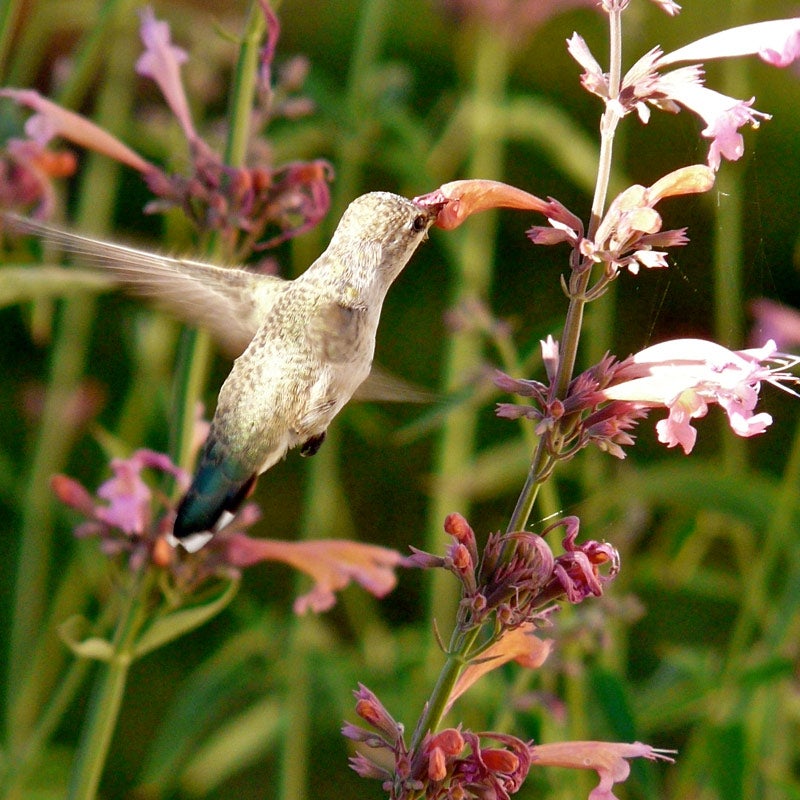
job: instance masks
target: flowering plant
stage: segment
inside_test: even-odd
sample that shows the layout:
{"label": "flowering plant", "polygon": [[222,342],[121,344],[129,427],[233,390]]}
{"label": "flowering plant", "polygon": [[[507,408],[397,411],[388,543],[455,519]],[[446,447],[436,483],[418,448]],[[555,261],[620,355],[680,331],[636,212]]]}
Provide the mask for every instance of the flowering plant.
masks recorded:
{"label": "flowering plant", "polygon": [[[445,2],[426,10],[458,17],[459,52],[473,47],[471,84],[460,91],[448,126],[438,124],[450,99],[424,120],[412,106],[407,73],[378,56],[390,17],[381,0],[367,0],[343,94],[297,57],[279,66],[279,19],[267,0],[253,0],[240,38],[225,132],[202,116],[201,95],[230,69],[206,42],[179,48],[186,32],[141,9],[136,56],[113,68],[158,89],[157,109],[118,127],[116,100],[135,104],[129,76],[108,86],[95,121],[82,112],[80,76],[93,55],[89,40],[61,97],[8,85],[0,98],[27,120],[0,157],[0,205],[34,219],[4,215],[13,261],[31,258],[19,230],[40,231],[90,265],[114,250],[117,280],[192,319],[207,303],[207,327],[227,352],[241,354],[249,325],[227,313],[234,273],[222,269],[210,294],[171,281],[165,265],[186,263],[83,238],[43,222],[61,214],[63,181],[86,163],[63,143],[94,154],[79,179],[77,225],[103,227],[105,184],[91,182],[97,164],[112,160],[133,176],[146,213],[163,215],[167,231],[188,219],[210,261],[261,261],[254,269],[273,273],[290,257],[306,266],[310,241],[336,210],[379,175],[437,217],[421,273],[430,289],[450,259],[453,284],[447,312],[442,399],[398,432],[407,440],[437,432],[436,462],[424,490],[414,490],[386,436],[388,413],[354,408],[331,428],[325,446],[297,480],[285,479],[295,461],[279,466],[211,541],[192,554],[173,546],[175,510],[208,427],[197,417],[204,385],[214,384],[209,336],[184,333],[176,356],[169,323],[148,313],[127,326],[102,313],[102,344],[89,335],[95,310],[87,298],[111,285],[87,269],[12,264],[3,267],[0,300],[30,309],[25,334],[53,346],[50,387],[25,391],[24,418],[36,422],[38,445],[20,506],[21,540],[11,617],[2,794],[19,798],[38,791],[39,765],[56,762],[75,705],[83,712],[73,757],[48,787],[72,798],[139,796],[209,797],[238,780],[243,800],[279,784],[281,797],[319,796],[341,783],[353,797],[382,795],[394,800],[493,798],[558,795],[610,800],[628,776],[643,795],[747,796],[773,777],[743,752],[748,736],[768,750],[767,713],[789,728],[792,703],[742,714],[763,686],[789,694],[797,564],[783,532],[792,530],[794,456],[780,485],[752,477],[736,444],[774,442],[782,417],[775,398],[793,394],[797,319],[765,299],[751,306],[758,323],[745,349],[737,320],[742,296],[734,292],[716,320],[683,319],[677,339],[608,313],[616,293],[677,274],[700,236],[703,197],[737,197],[729,163],[745,156],[745,131],[771,119],[744,91],[742,100],[706,86],[705,62],[752,55],[772,67],[790,67],[800,54],[800,18],[734,26],[673,50],[655,46],[623,70],[623,23],[646,9],[679,30],[679,6],[671,1]],[[511,65],[547,18],[579,6],[609,23],[608,64],[601,65],[596,44],[574,32],[561,49],[578,64],[582,87],[602,103],[598,151],[564,114],[510,90]],[[739,609],[726,658],[688,645],[694,623],[654,655],[643,607],[678,585],[697,603],[692,578],[709,599],[720,595]],[[617,135],[623,122],[646,136],[684,109],[701,117],[699,157],[665,151],[655,171],[638,152],[625,178]],[[506,147],[519,139],[540,143],[593,197],[587,214],[575,199],[551,197],[547,170],[501,169]],[[520,235],[519,265],[507,300],[523,320],[497,319],[489,306],[497,208]],[[562,297],[539,304],[518,288],[532,272],[544,293],[550,254],[563,258],[560,288],[568,303],[562,328],[544,308],[560,309]],[[396,361],[431,351],[439,328],[411,342],[421,290],[416,285],[397,338]],[[87,354],[120,337],[128,369],[99,386]],[[739,592],[716,565],[716,541],[725,541],[752,591]],[[652,428],[670,467],[641,468],[634,447]],[[419,603],[412,585],[422,579],[430,589],[422,625],[387,618]],[[723,464],[702,461],[719,411],[727,425]],[[60,502],[76,541],[64,549],[52,528],[50,495]],[[661,661],[634,690],[625,683],[637,658]],[[118,721],[149,731],[129,755]],[[101,450],[107,466],[67,460],[85,446]],[[355,718],[333,735],[355,685]],[[719,256],[718,285],[742,253]],[[89,703],[79,703],[91,663],[95,669]],[[301,589],[286,584],[286,564],[302,574]],[[135,779],[114,783],[143,752]],[[417,519],[418,496],[428,503],[428,525]],[[307,75],[321,114],[301,91]],[[0,19],[0,66],[5,56],[6,19]],[[708,752],[725,766],[699,769]],[[324,762],[328,746],[341,749],[335,765]],[[385,481],[382,502],[364,493]],[[788,784],[793,753],[779,762]],[[3,500],[18,486],[0,479]],[[501,511],[521,483],[512,513]],[[646,773],[640,760],[664,762]],[[221,102],[206,97],[209,117]],[[729,766],[748,764],[746,778]]]}

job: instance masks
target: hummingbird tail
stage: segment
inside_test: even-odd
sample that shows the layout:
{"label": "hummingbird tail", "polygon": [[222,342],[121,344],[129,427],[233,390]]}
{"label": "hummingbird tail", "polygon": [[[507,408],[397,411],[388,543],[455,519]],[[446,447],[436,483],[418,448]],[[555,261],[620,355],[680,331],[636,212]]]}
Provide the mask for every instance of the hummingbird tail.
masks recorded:
{"label": "hummingbird tail", "polygon": [[224,460],[215,457],[217,448],[211,443],[203,453],[200,465],[190,487],[179,504],[173,531],[175,538],[182,541],[197,533],[214,531],[224,512],[234,513],[250,494],[256,483],[257,474],[244,470],[230,459]]}

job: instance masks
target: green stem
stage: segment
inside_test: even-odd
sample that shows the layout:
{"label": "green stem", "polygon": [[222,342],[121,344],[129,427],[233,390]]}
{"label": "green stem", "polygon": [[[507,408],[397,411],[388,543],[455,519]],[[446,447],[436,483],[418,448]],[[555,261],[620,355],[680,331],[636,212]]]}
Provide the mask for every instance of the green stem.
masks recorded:
{"label": "green stem", "polygon": [[[717,175],[715,197],[719,199],[715,206],[715,227],[713,261],[714,334],[717,341],[727,346],[740,347],[743,337],[743,298],[744,294],[743,281],[744,248],[743,244],[744,196],[746,189],[744,181],[746,165],[726,163]],[[724,59],[721,65],[725,93],[735,97],[749,97],[749,59]],[[723,462],[726,470],[737,474],[746,468],[747,445],[743,438],[730,435],[726,429],[721,437]],[[738,0],[730,5],[728,20],[730,26],[743,24],[752,18],[752,0]],[[727,424],[720,419],[721,428],[727,428]]]}
{"label": "green stem", "polygon": [[[211,339],[205,331],[186,330],[180,344],[174,404],[173,426],[171,434],[170,450],[176,463],[191,470],[195,414],[206,384],[213,351]],[[251,115],[256,87],[259,45],[265,30],[265,19],[259,3],[255,0],[251,4],[240,43],[229,103],[229,126],[224,155],[226,165],[239,168],[245,161],[250,134]],[[205,252],[211,261],[221,261],[227,254],[222,252],[223,245],[219,237],[211,235]]]}
{"label": "green stem", "polygon": [[[559,351],[559,365],[555,380],[557,397],[565,397],[574,372],[586,303],[585,294],[593,272],[588,269],[569,280],[570,299]],[[601,147],[591,216],[587,238],[593,238],[603,216],[610,181],[615,131],[620,119],[612,103],[608,103],[600,125]],[[540,440],[533,456],[526,480],[508,524],[507,531],[523,530],[527,524],[541,484],[549,473],[549,456],[544,440]],[[620,86],[622,53],[621,10],[609,12],[610,36],[609,96],[612,101],[617,97]]]}
{"label": "green stem", "polygon": [[121,612],[112,644],[114,653],[108,663],[104,664],[94,686],[89,709],[84,725],[75,765],[72,773],[67,800],[91,800],[95,799],[124,695],[128,671],[132,662],[136,638],[147,618],[146,606],[143,601],[149,582],[144,574],[134,574],[125,597],[125,605]]}
{"label": "green stem", "polygon": [[464,635],[455,630],[453,637],[453,645],[441,670],[435,686],[421,718],[418,722],[409,748],[411,752],[416,752],[429,731],[435,731],[440,725],[457,680],[463,668],[468,664],[469,654],[480,633],[481,628],[475,628]]}
{"label": "green stem", "polygon": [[[15,581],[8,664],[7,714],[8,740],[14,747],[21,746],[39,710],[37,705],[19,703],[20,687],[39,677],[29,671],[48,596],[48,567],[51,563],[53,527],[53,505],[49,482],[50,476],[62,469],[72,445],[74,433],[65,425],[63,411],[78,389],[84,372],[95,309],[95,300],[85,297],[64,300],[60,322],[52,350],[48,390],[27,485],[21,528],[22,534]],[[76,221],[79,228],[101,233],[109,224],[119,165],[91,153],[84,172]],[[129,81],[121,83],[109,74],[97,103],[97,120],[100,125],[113,129],[118,120],[126,119],[132,95]],[[128,49],[120,44],[110,64],[110,70],[117,70]]]}
{"label": "green stem", "polygon": [[10,48],[14,31],[22,6],[22,0],[5,0],[0,6],[0,76],[4,76],[6,59]]}

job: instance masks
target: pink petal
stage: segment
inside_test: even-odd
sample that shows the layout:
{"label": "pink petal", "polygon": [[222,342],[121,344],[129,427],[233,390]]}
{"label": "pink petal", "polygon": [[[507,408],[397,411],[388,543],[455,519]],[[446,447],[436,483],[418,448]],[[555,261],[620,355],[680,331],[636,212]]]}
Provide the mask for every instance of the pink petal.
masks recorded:
{"label": "pink petal", "polygon": [[189,141],[193,141],[197,138],[180,74],[180,66],[189,58],[184,50],[172,44],[170,29],[167,23],[156,19],[152,8],[146,7],[140,11],[140,34],[145,50],[136,62],[136,72],[156,82]]}
{"label": "pink petal", "polygon": [[718,170],[722,156],[729,160],[738,160],[744,152],[744,142],[737,129],[747,124],[757,128],[761,119],[770,119],[770,115],[751,108],[754,98],[747,101],[738,100],[700,85],[688,84],[675,85],[671,92],[671,98],[698,114],[706,123],[706,127],[702,132],[703,137],[712,139],[707,162],[712,169]]}
{"label": "pink petal", "polygon": [[109,505],[97,508],[96,517],[107,524],[118,528],[127,534],[143,534],[150,520],[151,491],[140,476],[141,466],[134,460],[113,459],[111,465],[115,475],[97,489],[97,496],[109,501]]}
{"label": "pink petal", "polygon": [[626,759],[640,757],[650,760],[662,760],[673,762],[669,751],[658,750],[640,742],[628,743],[617,743],[594,741],[576,741],[537,745],[531,748],[532,764],[538,766],[556,766],[581,769],[590,769],[596,771],[600,779],[600,784],[589,794],[589,800],[616,800],[612,790],[614,784],[626,780],[630,772],[630,766]]}
{"label": "pink petal", "polygon": [[103,154],[128,165],[141,172],[146,173],[154,169],[152,165],[109,133],[80,115],[61,107],[32,90],[0,89],[0,96],[7,97],[38,112],[26,123],[26,133],[42,145],[55,136],[59,136],[83,147]]}
{"label": "pink petal", "polygon": [[311,591],[295,601],[295,612],[299,614],[309,610],[318,612],[327,610],[335,604],[335,592],[346,587],[353,579],[377,597],[383,597],[397,585],[393,569],[402,564],[405,559],[397,552],[387,548],[344,540],[317,540],[294,542],[251,538],[239,533],[230,536],[226,544],[227,561],[234,566],[244,567],[263,561],[282,561],[307,574],[316,582]]}
{"label": "pink petal", "polygon": [[793,62],[800,54],[800,17],[772,20],[727,29],[700,39],[662,57],[658,62],[663,65],[686,61],[702,61],[719,58],[758,54],[763,60],[775,66],[783,67]]}
{"label": "pink petal", "polygon": [[468,665],[459,677],[448,700],[447,709],[476,682],[487,673],[513,660],[525,667],[533,669],[540,667],[545,661],[553,648],[554,640],[537,638],[534,634],[537,629],[533,623],[528,623],[505,633],[502,638],[482,653],[480,659]]}

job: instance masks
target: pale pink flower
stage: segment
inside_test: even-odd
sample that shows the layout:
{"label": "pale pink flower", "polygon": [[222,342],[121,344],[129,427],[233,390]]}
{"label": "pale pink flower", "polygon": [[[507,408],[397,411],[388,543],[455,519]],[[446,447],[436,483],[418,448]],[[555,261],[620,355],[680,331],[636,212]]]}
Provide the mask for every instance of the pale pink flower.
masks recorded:
{"label": "pale pink flower", "polygon": [[783,382],[796,381],[786,370],[798,361],[776,352],[775,342],[770,341],[760,349],[732,351],[713,342],[697,339],[682,339],[665,342],[643,350],[622,365],[616,374],[614,384],[602,390],[605,399],[625,401],[638,408],[664,407],[669,410],[668,418],[657,423],[658,440],[671,448],[679,444],[687,455],[693,448],[697,435],[690,420],[705,416],[709,404],[718,403],[726,412],[732,429],[740,436],[747,437],[762,433],[773,421],[768,413],[753,414],[761,383],[767,382],[784,389]]}
{"label": "pale pink flower", "polygon": [[246,567],[262,561],[282,561],[309,575],[315,582],[314,587],[306,594],[296,599],[294,606],[295,613],[302,614],[309,610],[320,613],[329,609],[335,604],[335,592],[344,588],[353,580],[375,596],[382,597],[389,593],[397,583],[393,569],[406,561],[398,552],[383,547],[345,540],[314,540],[295,542],[252,538],[238,532],[227,537],[220,537],[224,551],[225,562],[234,567]]}
{"label": "pale pink flower", "polygon": [[188,60],[188,55],[183,49],[172,44],[169,23],[157,20],[151,7],[140,9],[140,37],[146,48],[136,63],[136,72],[153,80],[158,86],[182,128],[188,141],[193,142],[198,138],[192,120],[180,73],[180,66]]}
{"label": "pale pink flower", "polygon": [[596,741],[571,741],[531,746],[531,766],[555,766],[580,769],[589,769],[597,772],[600,782],[588,796],[588,800],[618,800],[613,791],[614,784],[625,781],[630,774],[630,766],[627,759],[641,757],[652,761],[661,760],[673,763],[674,759],[670,756],[676,751],[657,749],[640,742],[628,743],[616,743]]}
{"label": "pale pink flower", "polygon": [[7,97],[37,112],[26,121],[25,130],[28,136],[42,146],[55,137],[61,137],[88,149],[101,153],[126,164],[143,173],[148,173],[156,168],[111,134],[80,115],[66,109],[43,97],[37,91],[5,88],[0,90],[0,97]]}
{"label": "pale pink flower", "polygon": [[586,43],[577,33],[568,42],[568,51],[583,68],[582,85],[589,91],[601,97],[622,116],[635,109],[645,124],[649,117],[648,103],[664,110],[677,111],[680,105],[699,115],[706,123],[701,135],[711,140],[708,157],[708,165],[718,170],[722,157],[734,161],[743,155],[744,145],[739,129],[747,124],[756,127],[771,116],[751,108],[755,98],[747,100],[730,97],[705,87],[702,66],[698,63],[663,73],[665,67],[688,61],[694,62],[747,55],[757,55],[772,66],[785,67],[800,57],[800,17],[758,23],[731,28],[703,38],[667,54],[657,47],[645,54],[628,72],[623,79],[618,96],[611,97],[607,76],[591,54]]}
{"label": "pale pink flower", "polygon": [[787,66],[800,56],[800,17],[773,20],[744,25],[724,30],[699,39],[664,56],[659,60],[661,65],[690,61],[704,61],[712,59],[748,55],[757,55],[771,65],[781,67]]}

